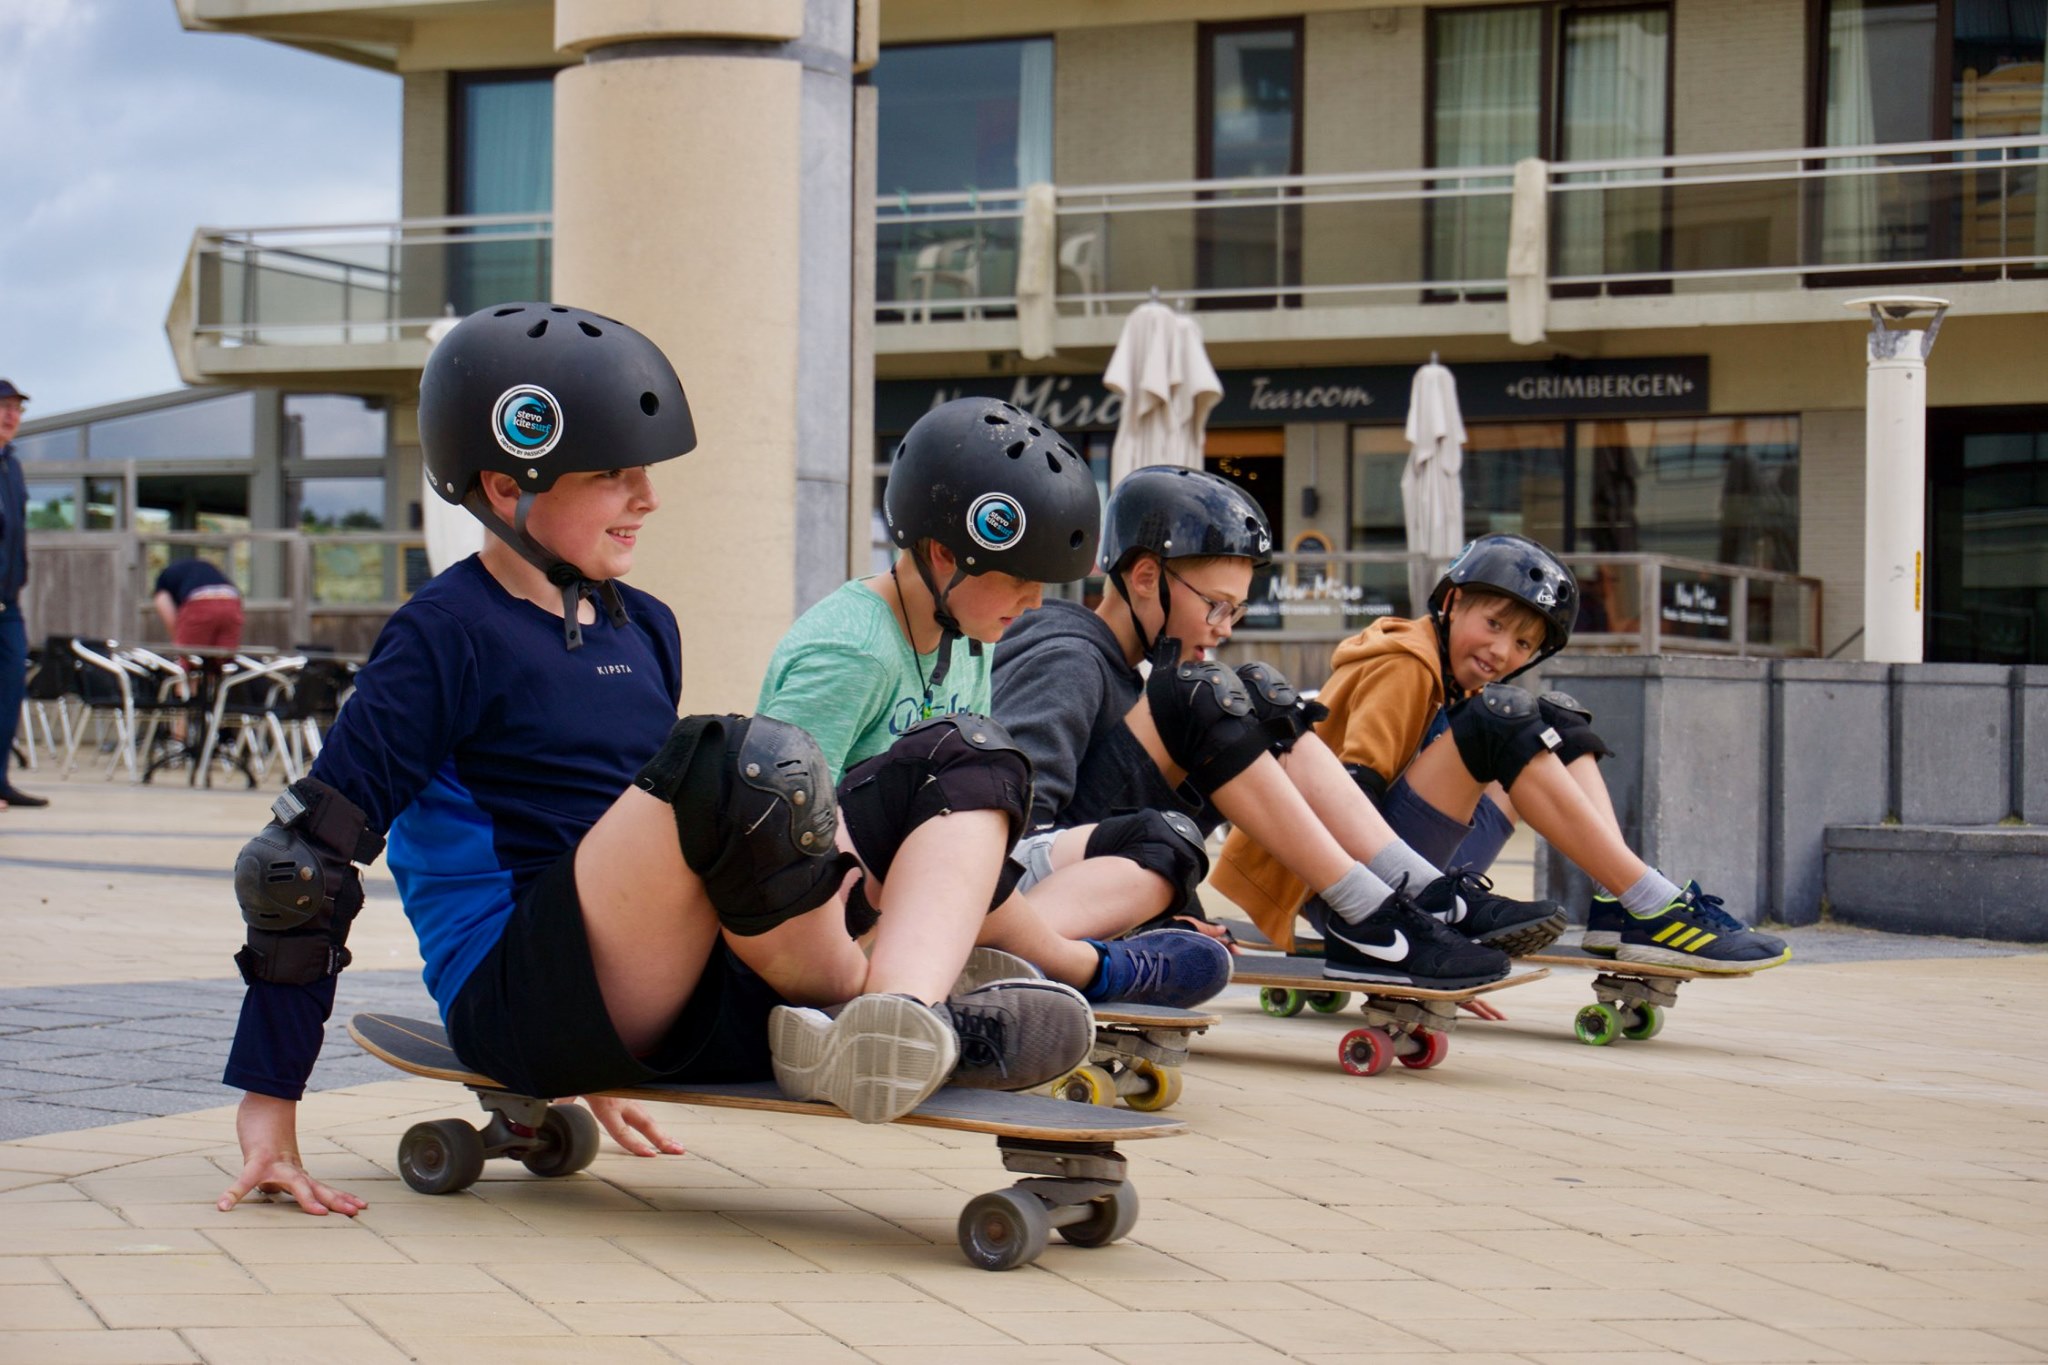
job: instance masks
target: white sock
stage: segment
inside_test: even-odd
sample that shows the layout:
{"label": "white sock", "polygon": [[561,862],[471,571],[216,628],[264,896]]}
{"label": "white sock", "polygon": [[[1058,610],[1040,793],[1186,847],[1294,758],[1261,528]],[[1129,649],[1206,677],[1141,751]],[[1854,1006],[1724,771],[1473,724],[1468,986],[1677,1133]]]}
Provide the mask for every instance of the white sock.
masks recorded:
{"label": "white sock", "polygon": [[1361,864],[1355,862],[1349,871],[1335,883],[1318,893],[1330,909],[1348,924],[1358,924],[1394,895],[1392,888]]}
{"label": "white sock", "polygon": [[1641,917],[1655,915],[1680,894],[1680,889],[1656,869],[1650,868],[1643,877],[1618,897],[1622,907],[1631,914]]}
{"label": "white sock", "polygon": [[1411,897],[1418,895],[1422,889],[1442,876],[1442,872],[1398,837],[1366,864],[1369,871],[1390,887],[1401,887]]}

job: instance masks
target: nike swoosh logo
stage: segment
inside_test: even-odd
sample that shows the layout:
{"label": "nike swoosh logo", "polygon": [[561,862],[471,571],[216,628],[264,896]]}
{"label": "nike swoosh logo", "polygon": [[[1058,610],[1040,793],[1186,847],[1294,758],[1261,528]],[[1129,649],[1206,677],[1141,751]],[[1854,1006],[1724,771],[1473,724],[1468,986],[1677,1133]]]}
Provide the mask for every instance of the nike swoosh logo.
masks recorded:
{"label": "nike swoosh logo", "polygon": [[1398,961],[1408,955],[1409,945],[1404,933],[1397,930],[1390,945],[1381,947],[1360,943],[1353,944],[1359,951],[1373,957],[1389,962]]}

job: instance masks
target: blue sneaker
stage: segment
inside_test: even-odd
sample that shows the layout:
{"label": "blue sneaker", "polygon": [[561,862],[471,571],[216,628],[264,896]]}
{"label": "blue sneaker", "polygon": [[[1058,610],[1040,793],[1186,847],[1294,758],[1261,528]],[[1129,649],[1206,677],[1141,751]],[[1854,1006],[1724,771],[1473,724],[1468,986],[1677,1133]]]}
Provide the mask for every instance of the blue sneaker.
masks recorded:
{"label": "blue sneaker", "polygon": [[1195,931],[1166,929],[1151,931],[1112,941],[1086,940],[1102,955],[1098,972],[1082,993],[1092,1004],[1127,1003],[1190,1008],[1217,995],[1231,980],[1230,951],[1218,940]]}
{"label": "blue sneaker", "polygon": [[1657,913],[1646,917],[1626,913],[1616,956],[1619,961],[1672,966],[1700,972],[1747,973],[1789,962],[1791,954],[1783,939],[1751,930],[1723,910],[1721,899],[1704,894],[1695,880]]}
{"label": "blue sneaker", "polygon": [[1589,905],[1581,947],[1587,952],[1611,957],[1615,955],[1621,943],[1621,934],[1629,917],[1620,904],[1618,898],[1596,891]]}

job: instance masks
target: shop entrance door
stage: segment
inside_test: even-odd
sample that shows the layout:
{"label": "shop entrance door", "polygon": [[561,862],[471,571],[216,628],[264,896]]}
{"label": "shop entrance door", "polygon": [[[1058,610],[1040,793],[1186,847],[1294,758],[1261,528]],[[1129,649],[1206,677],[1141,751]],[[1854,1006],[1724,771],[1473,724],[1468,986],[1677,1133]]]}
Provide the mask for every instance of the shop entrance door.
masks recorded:
{"label": "shop entrance door", "polygon": [[1928,470],[1928,599],[1925,617],[1925,657],[1928,661],[2048,665],[2048,406],[2019,409],[1932,410],[1929,415]]}

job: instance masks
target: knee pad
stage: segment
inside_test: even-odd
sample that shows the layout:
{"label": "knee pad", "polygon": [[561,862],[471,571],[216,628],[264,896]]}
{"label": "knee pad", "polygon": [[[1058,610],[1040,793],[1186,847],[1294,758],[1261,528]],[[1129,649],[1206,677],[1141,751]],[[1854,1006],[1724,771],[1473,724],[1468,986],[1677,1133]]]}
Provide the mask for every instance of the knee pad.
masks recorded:
{"label": "knee pad", "polygon": [[1171,663],[1156,658],[1146,688],[1152,718],[1171,760],[1188,773],[1188,781],[1207,798],[1269,751],[1269,738],[1242,681],[1226,667],[1210,659]]}
{"label": "knee pad", "polygon": [[[998,809],[1008,818],[1010,843],[1020,834],[1031,804],[1031,761],[1002,727],[987,716],[961,713],[924,721],[905,733],[887,750],[848,770],[840,789],[849,830],[863,865],[885,883],[894,856],[911,833],[929,820],[956,811]],[[1007,898],[1022,875],[1022,868],[1005,857],[991,909]]]}
{"label": "knee pad", "polygon": [[1277,756],[1288,752],[1303,734],[1308,733],[1314,725],[1331,715],[1327,707],[1301,696],[1284,675],[1264,662],[1256,661],[1238,666],[1237,675],[1268,738],[1270,751]]}
{"label": "knee pad", "polygon": [[1122,857],[1164,878],[1173,889],[1174,898],[1167,911],[1176,914],[1197,901],[1198,889],[1210,868],[1204,837],[1195,822],[1181,812],[1148,810],[1110,817],[1098,823],[1090,834],[1085,847],[1086,857]]}
{"label": "knee pad", "polygon": [[1540,715],[1558,733],[1560,741],[1555,751],[1562,762],[1569,764],[1580,757],[1591,753],[1596,759],[1610,756],[1612,752],[1590,725],[1590,712],[1569,694],[1559,691],[1549,691],[1536,698]]}
{"label": "knee pad", "polygon": [[853,860],[836,848],[837,810],[826,761],[814,740],[800,728],[767,716],[688,716],[677,722],[662,750],[642,770],[634,784],[673,806],[684,861],[704,882],[722,925],[739,936],[759,935],[830,900]]}
{"label": "knee pad", "polygon": [[1522,688],[1497,683],[1486,685],[1479,694],[1462,699],[1449,710],[1449,728],[1468,773],[1482,783],[1498,781],[1510,789],[1528,763],[1542,753],[1555,751],[1561,738],[1542,716],[1535,697]]}

